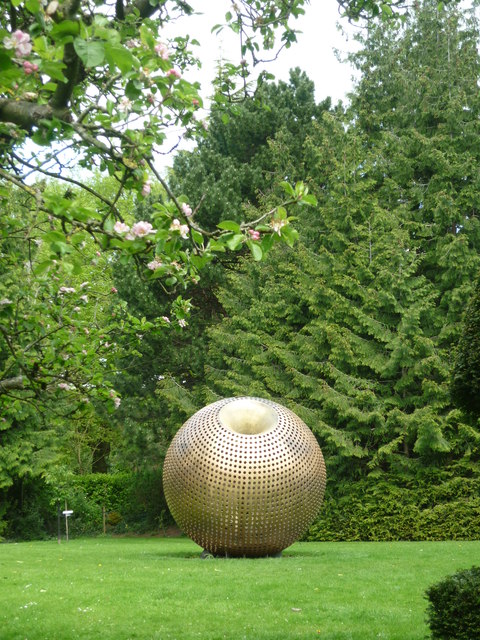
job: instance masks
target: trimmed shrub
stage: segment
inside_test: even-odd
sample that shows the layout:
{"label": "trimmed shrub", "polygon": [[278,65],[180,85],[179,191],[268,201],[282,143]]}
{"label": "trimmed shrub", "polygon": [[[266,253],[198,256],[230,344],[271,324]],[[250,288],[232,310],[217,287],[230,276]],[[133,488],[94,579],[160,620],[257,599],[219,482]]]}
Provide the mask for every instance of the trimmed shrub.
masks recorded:
{"label": "trimmed shrub", "polygon": [[474,567],[455,573],[429,588],[426,592],[426,596],[429,600],[429,605],[427,610],[428,622],[433,640],[480,640],[480,567]]}
{"label": "trimmed shrub", "polygon": [[318,519],[311,526],[303,539],[310,541],[338,541],[453,540],[480,539],[480,483],[478,479],[455,478],[438,484],[420,484],[408,488],[396,486],[385,482],[360,482],[344,487],[342,491],[327,485],[327,494]]}
{"label": "trimmed shrub", "polygon": [[[72,530],[75,534],[100,533],[102,525],[102,507],[106,510],[107,531],[113,533],[145,533],[160,530],[168,521],[168,511],[163,492],[161,469],[151,469],[136,473],[102,474],[92,474],[76,477],[73,484],[74,494],[83,500],[85,504],[77,504],[75,521],[72,520]],[[75,501],[71,500],[73,510]]]}
{"label": "trimmed shrub", "polygon": [[84,535],[97,535],[103,532],[103,509],[105,509],[107,533],[148,533],[161,530],[172,521],[169,515],[163,492],[161,468],[134,473],[100,474],[91,474],[71,477],[61,486],[52,486],[40,478],[22,481],[0,494],[0,542],[3,537],[12,540],[31,540],[57,536],[58,517],[60,513],[60,531],[64,533],[64,519],[61,513],[67,503],[73,514],[69,521],[69,532],[72,537]]}

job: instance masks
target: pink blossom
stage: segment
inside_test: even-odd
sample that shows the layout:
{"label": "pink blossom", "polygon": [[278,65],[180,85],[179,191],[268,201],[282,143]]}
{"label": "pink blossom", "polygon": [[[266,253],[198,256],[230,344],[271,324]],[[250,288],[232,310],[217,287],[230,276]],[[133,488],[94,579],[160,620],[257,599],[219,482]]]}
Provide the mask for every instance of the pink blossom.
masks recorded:
{"label": "pink blossom", "polygon": [[146,180],[143,184],[141,194],[145,197],[149,195],[151,191],[151,184],[150,180]]}
{"label": "pink blossom", "polygon": [[186,322],[184,319],[179,319],[178,322],[179,326],[184,327],[185,327],[187,323]]}
{"label": "pink blossom", "polygon": [[25,74],[29,75],[37,71],[38,71],[38,65],[27,60],[26,59],[23,63],[23,67]]}
{"label": "pink blossom", "polygon": [[163,316],[160,318],[166,322],[166,323],[170,323],[171,322],[169,317],[167,316]]}
{"label": "pink blossom", "polygon": [[164,60],[168,60],[169,58],[169,52],[167,47],[164,43],[158,42],[154,47],[154,51]]}
{"label": "pink blossom", "polygon": [[187,203],[183,203],[182,206],[182,211],[186,217],[188,217],[192,215],[192,209]]}
{"label": "pink blossom", "polygon": [[252,240],[259,240],[260,238],[260,232],[256,230],[250,229],[249,228],[248,232]]}
{"label": "pink blossom", "polygon": [[166,73],[167,77],[170,77],[175,79],[179,79],[181,78],[181,74],[180,71],[174,68],[170,68]]}
{"label": "pink blossom", "polygon": [[118,292],[117,288],[113,287],[112,286],[110,292],[113,294],[119,293]]}
{"label": "pink blossom", "polygon": [[75,293],[75,289],[71,287],[67,287],[63,286],[59,288],[59,292],[60,294],[69,293]]}
{"label": "pink blossom", "polygon": [[181,237],[185,239],[188,238],[189,229],[188,225],[182,225],[178,219],[174,219],[171,224],[170,226],[170,230],[173,231],[177,231],[180,233]]}
{"label": "pink blossom", "polygon": [[62,389],[63,390],[71,390],[75,389],[74,385],[69,383],[63,382],[62,382],[58,384],[58,388]]}
{"label": "pink blossom", "polygon": [[197,107],[200,104],[198,99],[192,99],[192,102],[193,106]]}
{"label": "pink blossom", "polygon": [[114,389],[110,389],[109,394],[110,398],[113,400],[115,407],[116,408],[118,408],[120,406],[121,400],[117,395],[115,390]]}
{"label": "pink blossom", "polygon": [[114,225],[113,229],[116,233],[121,234],[122,234],[126,233],[130,231],[130,227],[126,224],[122,222],[118,221]]}
{"label": "pink blossom", "polygon": [[10,49],[15,49],[16,56],[21,57],[26,57],[31,53],[32,49],[32,45],[30,41],[30,35],[20,30],[16,30],[11,37],[5,37],[3,41],[5,48]]}
{"label": "pink blossom", "polygon": [[156,257],[155,259],[147,264],[147,268],[154,271],[162,267],[163,265],[162,261],[161,263]]}
{"label": "pink blossom", "polygon": [[150,234],[155,234],[156,231],[149,222],[143,221],[139,221],[133,225],[131,231],[134,236],[138,237],[142,237],[146,236]]}

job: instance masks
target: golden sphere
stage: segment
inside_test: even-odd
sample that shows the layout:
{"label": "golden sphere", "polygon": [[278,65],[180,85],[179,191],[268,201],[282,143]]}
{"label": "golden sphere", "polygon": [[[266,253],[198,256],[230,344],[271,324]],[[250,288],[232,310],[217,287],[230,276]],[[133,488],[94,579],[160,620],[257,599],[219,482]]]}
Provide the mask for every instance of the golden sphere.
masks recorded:
{"label": "golden sphere", "polygon": [[172,515],[182,530],[206,551],[214,555],[258,557],[277,554],[301,537],[318,514],[323,498],[326,480],[325,465],[321,450],[314,435],[301,419],[288,409],[274,402],[259,398],[241,397],[224,399],[205,407],[193,415],[178,431],[167,452],[164,465],[163,478],[165,496]]}

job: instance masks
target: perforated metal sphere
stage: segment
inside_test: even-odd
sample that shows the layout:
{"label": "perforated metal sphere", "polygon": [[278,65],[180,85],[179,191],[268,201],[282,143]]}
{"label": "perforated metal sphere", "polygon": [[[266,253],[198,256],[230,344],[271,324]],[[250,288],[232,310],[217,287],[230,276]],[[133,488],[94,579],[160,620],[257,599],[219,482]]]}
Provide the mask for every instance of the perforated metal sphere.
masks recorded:
{"label": "perforated metal sphere", "polygon": [[163,479],[165,496],[172,515],[182,530],[206,551],[216,555],[243,556],[254,557],[277,554],[302,536],[318,513],[323,499],[326,480],[325,466],[321,450],[313,434],[301,419],[288,409],[276,403],[260,398],[241,397],[224,399],[209,405],[194,414],[178,431],[167,452],[164,465]]}

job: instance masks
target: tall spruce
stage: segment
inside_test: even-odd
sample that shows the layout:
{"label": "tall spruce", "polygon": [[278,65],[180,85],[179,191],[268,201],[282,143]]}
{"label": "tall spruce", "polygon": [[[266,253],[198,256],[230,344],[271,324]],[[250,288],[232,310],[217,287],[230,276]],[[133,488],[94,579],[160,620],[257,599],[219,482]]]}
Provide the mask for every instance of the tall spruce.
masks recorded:
{"label": "tall spruce", "polygon": [[465,314],[463,331],[458,344],[451,388],[453,402],[477,420],[480,418],[480,278],[477,278],[476,284]]}
{"label": "tall spruce", "polygon": [[320,207],[300,220],[303,247],[271,257],[266,267],[247,266],[243,276],[235,277],[219,295],[228,317],[211,332],[211,366],[208,372],[212,395],[255,393],[285,401],[311,424],[325,447],[331,471],[337,480],[391,473],[401,482],[417,478],[434,466],[461,459],[467,449],[460,415],[452,407],[448,391],[453,347],[459,335],[461,317],[479,261],[478,187],[479,165],[478,27],[473,15],[455,10],[441,11],[429,1],[412,14],[404,27],[394,25],[371,28],[354,60],[363,73],[345,120],[328,113],[305,145],[310,182],[315,185]]}

